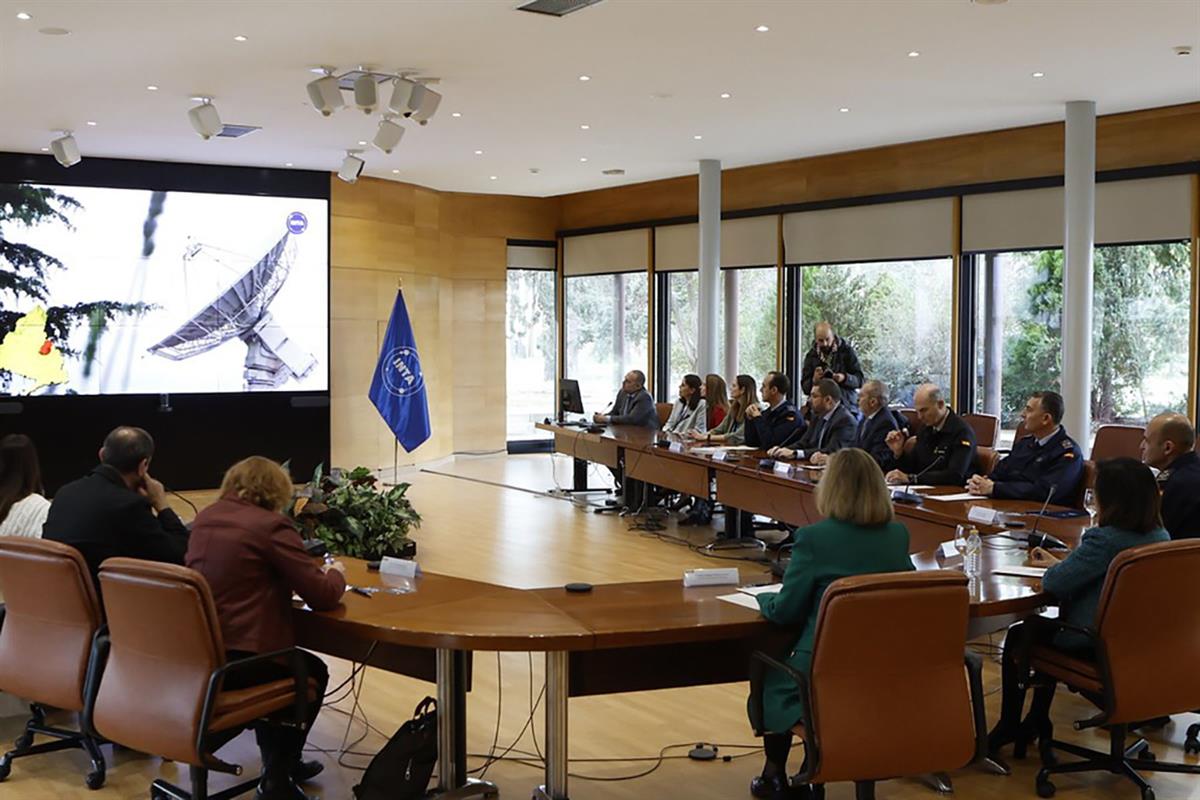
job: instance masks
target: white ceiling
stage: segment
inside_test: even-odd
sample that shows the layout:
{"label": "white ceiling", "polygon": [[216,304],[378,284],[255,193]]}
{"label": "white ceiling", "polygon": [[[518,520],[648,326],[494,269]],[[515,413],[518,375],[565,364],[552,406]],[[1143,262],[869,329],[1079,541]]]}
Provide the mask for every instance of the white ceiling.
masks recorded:
{"label": "white ceiling", "polygon": [[[323,119],[305,101],[311,65],[412,67],[441,78],[442,109],[425,128],[413,125],[393,155],[367,150],[367,174],[450,190],[542,196],[695,172],[697,158],[719,158],[727,167],[1061,119],[1065,100],[1094,99],[1100,114],[1200,100],[1200,54],[1176,57],[1173,46],[1200,46],[1200,0],[1016,0],[988,7],[965,0],[608,0],[560,20],[516,11],[511,0],[439,0],[435,2],[276,0],[0,1],[0,150],[38,153],[58,128],[74,128],[83,155],[333,170],[349,147],[372,138],[378,119],[349,108]],[[194,94],[212,94],[224,122],[260,124],[263,130],[242,140],[199,140],[185,115]],[[39,34],[43,27],[67,27],[66,37]],[[620,179],[600,174],[613,166],[628,170]]]}

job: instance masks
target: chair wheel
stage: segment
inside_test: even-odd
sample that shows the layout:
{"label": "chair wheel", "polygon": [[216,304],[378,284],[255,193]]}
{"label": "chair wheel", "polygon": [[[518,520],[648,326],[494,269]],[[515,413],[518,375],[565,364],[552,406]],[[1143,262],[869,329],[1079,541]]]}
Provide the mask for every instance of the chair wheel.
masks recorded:
{"label": "chair wheel", "polygon": [[11,757],[7,754],[0,759],[0,781],[5,780],[10,775],[12,766],[11,763]]}
{"label": "chair wheel", "polygon": [[1039,797],[1044,798],[1049,798],[1054,796],[1056,792],[1056,787],[1049,779],[1044,777],[1039,774],[1036,785],[1036,791]]}
{"label": "chair wheel", "polygon": [[88,773],[85,779],[86,786],[90,790],[98,790],[105,784],[106,774],[104,770],[95,770]]}
{"label": "chair wheel", "polygon": [[1152,788],[1146,787],[1141,793],[1142,800],[1155,800],[1155,794]]}
{"label": "chair wheel", "polygon": [[1146,748],[1138,757],[1142,760],[1149,761],[1156,761],[1156,755],[1150,750]]}
{"label": "chair wheel", "polygon": [[33,736],[27,732],[20,735],[14,742],[14,748],[19,751],[25,750],[31,746],[33,742]]}
{"label": "chair wheel", "polygon": [[1185,740],[1184,747],[1184,751],[1186,755],[1200,754],[1200,738],[1194,737],[1189,737]]}

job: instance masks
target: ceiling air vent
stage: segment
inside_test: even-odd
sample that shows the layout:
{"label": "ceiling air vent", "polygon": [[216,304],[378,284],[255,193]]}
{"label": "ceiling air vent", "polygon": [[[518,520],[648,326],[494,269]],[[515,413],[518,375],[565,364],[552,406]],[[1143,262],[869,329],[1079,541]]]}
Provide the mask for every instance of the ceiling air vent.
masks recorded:
{"label": "ceiling air vent", "polygon": [[598,4],[602,0],[534,0],[518,6],[517,10],[560,17],[570,14],[592,5]]}
{"label": "ceiling air vent", "polygon": [[240,138],[255,132],[261,130],[261,126],[233,124],[224,124],[220,132],[216,134],[219,138]]}
{"label": "ceiling air vent", "polygon": [[626,174],[625,169],[621,168],[611,168],[602,170],[602,174],[609,176],[621,176]]}

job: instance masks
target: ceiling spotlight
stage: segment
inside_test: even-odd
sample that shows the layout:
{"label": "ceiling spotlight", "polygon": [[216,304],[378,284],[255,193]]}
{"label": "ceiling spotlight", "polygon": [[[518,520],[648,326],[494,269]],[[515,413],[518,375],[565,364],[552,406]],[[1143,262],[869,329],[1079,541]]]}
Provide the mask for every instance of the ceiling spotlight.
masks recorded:
{"label": "ceiling spotlight", "polygon": [[452,112],[451,116],[454,118],[461,118],[462,116],[461,112]]}
{"label": "ceiling spotlight", "polygon": [[64,167],[68,168],[80,162],[81,157],[78,145],[71,131],[64,131],[62,136],[53,140],[50,144],[50,148],[57,162]]}
{"label": "ceiling spotlight", "polygon": [[913,51],[909,51],[907,55],[911,58],[915,58],[920,56],[920,52],[915,50]]}
{"label": "ceiling spotlight", "polygon": [[1040,71],[1037,71],[1032,73],[1032,77],[1036,79],[1039,79],[1045,77],[1045,73]]}
{"label": "ceiling spotlight", "polygon": [[392,94],[388,104],[389,109],[396,114],[405,115],[411,113],[410,100],[414,90],[419,85],[403,76],[394,80]]}
{"label": "ceiling spotlight", "polygon": [[696,134],[698,135],[693,135],[693,139],[698,141],[702,139],[702,135]]}
{"label": "ceiling spotlight", "polygon": [[39,149],[43,152],[49,152],[51,148],[47,147],[43,147]]}
{"label": "ceiling spotlight", "polygon": [[326,68],[324,76],[308,83],[306,88],[311,104],[318,112],[327,117],[345,105],[338,80],[332,73],[331,69]]}
{"label": "ceiling spotlight", "polygon": [[760,25],[755,28],[756,32],[764,33],[769,31],[771,29],[766,25]]}
{"label": "ceiling spotlight", "polygon": [[293,162],[286,162],[285,165],[285,167],[294,167]]}
{"label": "ceiling spotlight", "polygon": [[423,84],[416,84],[409,100],[409,105],[413,110],[408,116],[421,125],[425,125],[436,112],[442,98],[442,95]]}
{"label": "ceiling spotlight", "polygon": [[498,176],[494,175],[492,175],[488,178],[493,181],[494,181],[498,180]]}
{"label": "ceiling spotlight", "polygon": [[353,89],[356,106],[365,114],[370,114],[374,112],[378,103],[378,95],[376,78],[370,73],[362,75],[355,80]]}
{"label": "ceiling spotlight", "polygon": [[26,12],[21,11],[16,14],[17,19],[24,21],[27,21],[31,19],[31,15]]}
{"label": "ceiling spotlight", "polygon": [[243,35],[236,35],[233,37],[235,42],[243,42],[247,41],[247,37]]}
{"label": "ceiling spotlight", "polygon": [[586,157],[582,157],[578,160],[582,163],[586,163],[588,160],[588,158]]}
{"label": "ceiling spotlight", "polygon": [[188,118],[193,128],[202,139],[207,140],[220,133],[223,127],[218,112],[211,102],[211,98],[203,97],[200,105],[194,107],[188,111]]}
{"label": "ceiling spotlight", "polygon": [[579,75],[578,80],[582,82],[586,82],[591,80],[590,76],[585,74],[586,75]]}
{"label": "ceiling spotlight", "polygon": [[386,154],[390,154],[400,142],[406,130],[389,117],[385,117],[380,123],[372,144]]}
{"label": "ceiling spotlight", "polygon": [[723,99],[729,99],[731,98],[731,94],[727,92],[724,92],[720,94],[720,98]]}
{"label": "ceiling spotlight", "polygon": [[581,124],[580,127],[581,130],[588,130],[590,129],[590,125],[586,124]]}
{"label": "ceiling spotlight", "polygon": [[474,151],[475,155],[479,156],[484,154],[483,150],[478,149]]}
{"label": "ceiling spotlight", "polygon": [[399,174],[400,172],[400,170],[398,169],[394,169],[390,172],[392,172],[392,174]]}
{"label": "ceiling spotlight", "polygon": [[848,107],[843,107],[839,108],[839,113],[848,113],[850,112],[850,108]]}
{"label": "ceiling spotlight", "polygon": [[156,85],[147,85],[146,88],[149,91],[158,91],[159,87]]}
{"label": "ceiling spotlight", "polygon": [[93,127],[97,126],[97,122],[88,120],[86,123],[87,125]]}
{"label": "ceiling spotlight", "polygon": [[348,150],[346,155],[337,174],[340,179],[348,183],[355,183],[360,175],[365,165],[365,161],[356,154],[361,151],[352,150]]}
{"label": "ceiling spotlight", "polygon": [[359,140],[358,143],[359,146],[363,146],[363,147],[367,146],[367,142],[363,140]]}

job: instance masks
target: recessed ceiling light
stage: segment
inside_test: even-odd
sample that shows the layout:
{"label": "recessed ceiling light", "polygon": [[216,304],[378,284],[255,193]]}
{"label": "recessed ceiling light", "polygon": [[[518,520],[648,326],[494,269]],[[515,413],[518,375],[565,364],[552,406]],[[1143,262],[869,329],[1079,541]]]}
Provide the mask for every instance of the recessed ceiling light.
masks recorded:
{"label": "recessed ceiling light", "polygon": [[758,25],[755,29],[756,32],[764,33],[769,31],[771,29],[766,25]]}
{"label": "recessed ceiling light", "polygon": [[31,15],[26,12],[21,11],[16,14],[17,19],[24,21],[27,21],[31,19]]}
{"label": "recessed ceiling light", "polygon": [[914,51],[909,51],[907,55],[911,58],[915,58],[920,56],[920,52],[918,51],[912,50]]}
{"label": "recessed ceiling light", "polygon": [[702,135],[697,134],[692,137],[695,140],[702,140]]}
{"label": "recessed ceiling light", "polygon": [[842,107],[838,109],[840,113],[849,113],[850,109],[849,107]]}
{"label": "recessed ceiling light", "polygon": [[727,92],[724,92],[720,94],[720,98],[723,99],[729,99],[731,98],[731,94]]}
{"label": "recessed ceiling light", "polygon": [[1045,77],[1045,73],[1043,72],[1038,71],[1032,73],[1032,77],[1036,79],[1039,79]]}
{"label": "recessed ceiling light", "polygon": [[484,150],[476,150],[475,149],[474,154],[478,156],[484,154]]}
{"label": "recessed ceiling light", "polygon": [[235,42],[243,42],[247,41],[247,37],[243,35],[236,35],[233,37]]}
{"label": "recessed ceiling light", "polygon": [[368,142],[360,140],[358,143],[359,146],[366,146]]}
{"label": "recessed ceiling light", "polygon": [[579,76],[578,80],[583,82],[590,81],[590,78],[591,79],[589,75],[584,74]]}
{"label": "recessed ceiling light", "polygon": [[490,176],[489,175],[489,179],[493,181],[498,180],[498,176],[494,175]]}
{"label": "recessed ceiling light", "polygon": [[159,87],[156,85],[148,85],[147,84],[146,89],[150,91],[158,91]]}
{"label": "recessed ceiling light", "polygon": [[581,130],[588,130],[590,129],[590,125],[586,124],[581,124],[580,127]]}
{"label": "recessed ceiling light", "polygon": [[462,116],[461,112],[452,112],[451,116],[454,118],[461,118]]}
{"label": "recessed ceiling light", "polygon": [[285,165],[285,167],[293,167],[293,162],[286,162]]}
{"label": "recessed ceiling light", "polygon": [[394,169],[390,172],[392,172],[392,174],[399,174],[400,172],[400,170],[398,169]]}
{"label": "recessed ceiling light", "polygon": [[88,126],[92,126],[93,127],[97,125],[97,122],[88,120],[86,123]]}
{"label": "recessed ceiling light", "polygon": [[581,163],[585,163],[589,160],[588,159],[587,157],[580,157],[580,159],[579,159]]}
{"label": "recessed ceiling light", "polygon": [[40,148],[42,152],[49,152],[51,148],[47,147],[43,147],[41,148]]}

